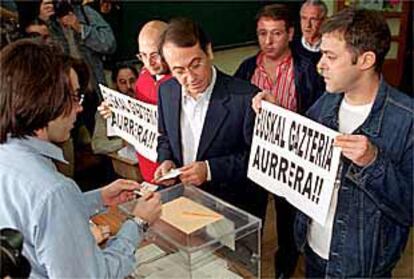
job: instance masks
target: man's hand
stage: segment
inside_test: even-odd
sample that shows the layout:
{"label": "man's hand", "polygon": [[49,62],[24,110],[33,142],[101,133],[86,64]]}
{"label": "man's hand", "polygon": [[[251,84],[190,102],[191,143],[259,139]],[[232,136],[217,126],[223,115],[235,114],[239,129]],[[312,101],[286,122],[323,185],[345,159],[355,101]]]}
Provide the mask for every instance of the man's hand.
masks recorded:
{"label": "man's hand", "polygon": [[51,0],[43,0],[40,5],[39,14],[38,16],[42,21],[47,22],[50,18],[51,16],[55,14],[53,3]]}
{"label": "man's hand", "polygon": [[169,160],[164,160],[156,170],[154,174],[154,178],[152,182],[156,184],[160,184],[166,186],[170,186],[176,183],[176,179],[171,179],[159,181],[160,178],[168,173],[171,169],[176,168],[176,167],[173,161]]}
{"label": "man's hand", "polygon": [[140,198],[139,198],[135,207],[133,211],[133,215],[138,217],[151,224],[158,220],[161,215],[161,205],[160,194],[155,192],[151,192],[144,195]]}
{"label": "man's hand", "polygon": [[367,166],[375,160],[377,155],[377,147],[371,143],[367,137],[362,135],[340,135],[335,138],[334,146],[339,146],[342,150],[342,154],[347,158],[357,165],[361,167]]}
{"label": "man's hand", "polygon": [[274,104],[277,104],[277,101],[275,96],[269,92],[267,91],[262,91],[255,95],[252,100],[252,109],[257,113],[259,113],[261,108],[261,101],[264,100]]}
{"label": "man's hand", "polygon": [[110,109],[110,105],[105,101],[103,101],[97,108],[97,109],[102,117],[105,119],[111,117],[112,113],[112,111]]}
{"label": "man's hand", "polygon": [[139,183],[131,180],[119,179],[102,188],[101,193],[103,202],[105,206],[114,206],[134,199],[135,195],[133,191],[138,189],[141,187]]}
{"label": "man's hand", "polygon": [[81,31],[81,25],[78,19],[74,13],[73,12],[69,12],[68,14],[60,18],[59,19],[60,22],[64,27],[73,29],[75,31],[78,33],[82,32]]}
{"label": "man's hand", "polygon": [[96,225],[95,223],[91,222],[90,223],[90,229],[98,245],[105,241],[110,237],[110,227],[107,225]]}
{"label": "man's hand", "polygon": [[199,186],[204,183],[207,179],[207,163],[203,161],[198,161],[200,162],[195,162],[187,165],[181,168],[180,169],[182,173],[179,177],[181,181],[185,184],[191,184],[197,186]]}

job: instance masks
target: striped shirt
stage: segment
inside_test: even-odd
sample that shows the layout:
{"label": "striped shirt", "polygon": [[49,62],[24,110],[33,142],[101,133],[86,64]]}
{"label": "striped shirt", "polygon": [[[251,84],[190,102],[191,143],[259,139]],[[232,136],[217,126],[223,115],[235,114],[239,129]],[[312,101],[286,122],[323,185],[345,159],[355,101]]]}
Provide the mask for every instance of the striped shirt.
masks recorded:
{"label": "striped shirt", "polygon": [[266,71],[264,65],[264,57],[263,53],[260,53],[257,58],[256,63],[256,68],[251,80],[251,82],[262,90],[268,91],[275,95],[277,100],[277,103],[281,106],[292,111],[297,111],[297,96],[294,79],[294,69],[292,56],[290,55],[283,60],[277,67],[273,75],[274,79],[272,79]]}

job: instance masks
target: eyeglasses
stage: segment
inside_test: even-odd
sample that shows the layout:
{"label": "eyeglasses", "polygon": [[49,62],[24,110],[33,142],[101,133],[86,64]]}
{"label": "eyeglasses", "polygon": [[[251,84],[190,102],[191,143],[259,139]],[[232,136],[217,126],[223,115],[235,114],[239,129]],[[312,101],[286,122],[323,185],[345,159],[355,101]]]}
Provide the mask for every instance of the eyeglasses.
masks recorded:
{"label": "eyeglasses", "polygon": [[83,102],[85,97],[85,94],[81,93],[77,93],[79,94],[72,94],[72,97],[74,102],[80,104],[78,105],[82,105]]}
{"label": "eyeglasses", "polygon": [[203,61],[201,60],[199,61],[193,62],[193,63],[186,67],[182,67],[173,69],[172,72],[174,76],[180,78],[186,75],[191,72],[192,73],[199,72],[197,71],[201,70],[204,65],[206,65],[207,64]]}
{"label": "eyeglasses", "polygon": [[138,59],[143,62],[144,62],[144,60],[160,61],[161,60],[161,56],[158,52],[154,52],[150,54],[149,55],[145,53],[140,53],[136,54],[137,59]]}

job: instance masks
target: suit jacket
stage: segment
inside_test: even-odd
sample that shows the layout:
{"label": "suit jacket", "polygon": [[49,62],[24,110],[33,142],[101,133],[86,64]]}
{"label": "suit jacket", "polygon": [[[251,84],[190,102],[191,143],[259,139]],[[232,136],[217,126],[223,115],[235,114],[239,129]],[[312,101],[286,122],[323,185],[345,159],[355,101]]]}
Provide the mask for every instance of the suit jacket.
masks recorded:
{"label": "suit jacket", "polygon": [[[229,76],[217,70],[217,79],[213,89],[204,124],[196,157],[196,161],[208,160],[211,172],[212,181],[201,186],[205,190],[230,202],[240,205],[239,193],[248,185],[247,174],[247,167],[255,116],[251,106],[251,98],[260,90],[248,82]],[[158,161],[171,160],[179,167],[183,165],[183,159],[181,143],[180,113],[181,107],[181,86],[176,79],[171,79],[160,85],[158,106],[159,120]]]}

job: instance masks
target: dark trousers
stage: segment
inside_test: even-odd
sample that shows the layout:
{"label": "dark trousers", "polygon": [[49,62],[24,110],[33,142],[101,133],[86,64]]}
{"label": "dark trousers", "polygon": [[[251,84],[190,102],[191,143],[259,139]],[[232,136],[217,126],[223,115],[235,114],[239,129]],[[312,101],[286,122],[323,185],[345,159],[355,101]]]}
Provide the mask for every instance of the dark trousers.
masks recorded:
{"label": "dark trousers", "polygon": [[285,199],[278,196],[274,195],[276,214],[276,221],[278,237],[278,249],[275,254],[275,270],[276,278],[289,278],[293,273],[295,269],[298,259],[299,253],[295,245],[293,229],[295,216],[296,214],[296,209],[291,205]]}
{"label": "dark trousers", "polygon": [[327,260],[326,260],[322,258],[318,255],[310,248],[308,244],[306,244],[305,249],[305,272],[306,278],[324,278],[326,273],[326,270]]}
{"label": "dark trousers", "polygon": [[247,185],[242,194],[244,200],[243,205],[241,208],[254,215],[262,220],[262,237],[263,235],[263,229],[265,221],[266,213],[268,198],[268,191],[254,183],[250,181]]}

